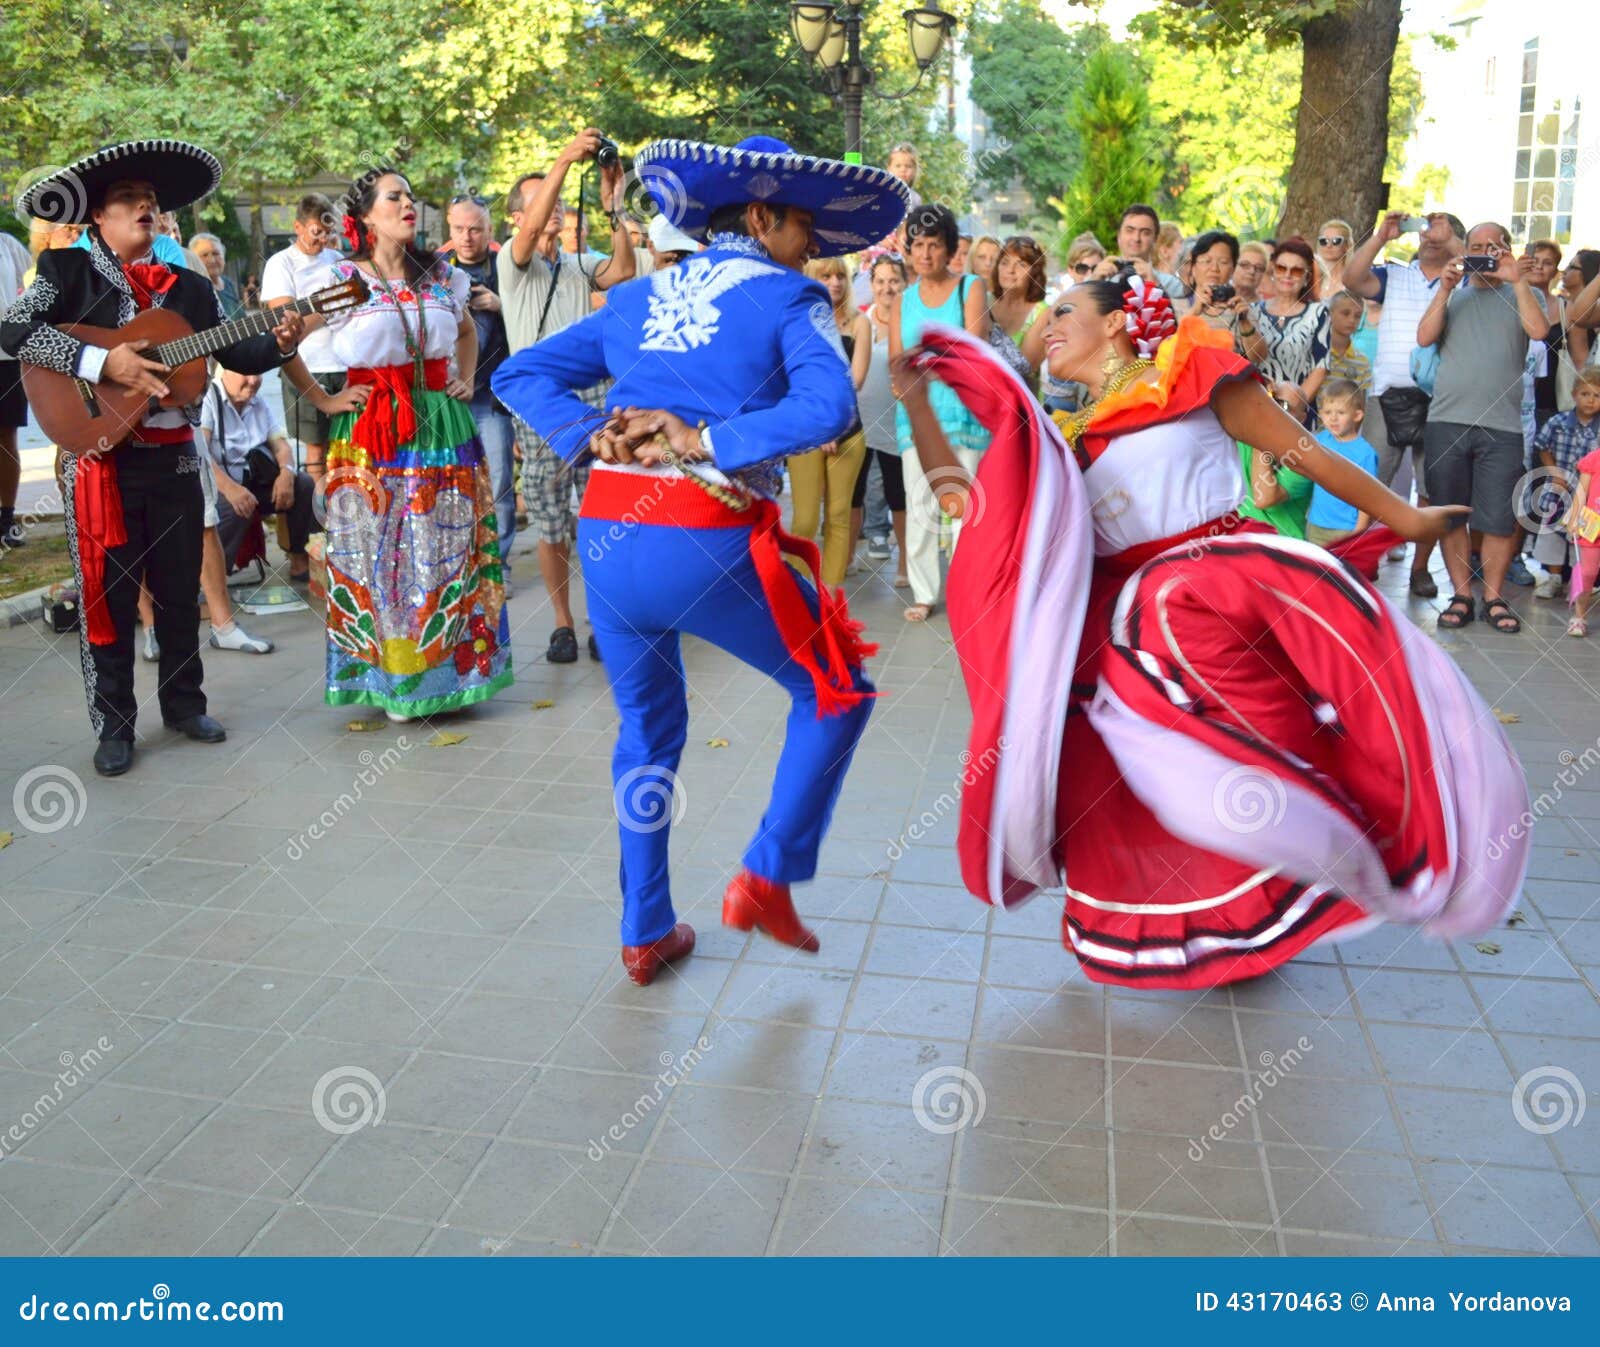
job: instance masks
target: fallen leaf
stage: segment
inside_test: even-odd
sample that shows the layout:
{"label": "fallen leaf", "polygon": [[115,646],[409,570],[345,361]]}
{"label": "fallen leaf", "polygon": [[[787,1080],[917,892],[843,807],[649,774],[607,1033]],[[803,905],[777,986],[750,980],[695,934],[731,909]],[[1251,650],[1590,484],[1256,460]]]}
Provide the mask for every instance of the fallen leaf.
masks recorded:
{"label": "fallen leaf", "polygon": [[1568,856],[1580,856],[1581,852],[1577,850],[1568,849],[1563,853]]}
{"label": "fallen leaf", "polygon": [[1506,925],[1511,928],[1527,925],[1528,920],[1525,914],[1519,909],[1512,912],[1507,918]]}
{"label": "fallen leaf", "polygon": [[1474,948],[1480,953],[1487,955],[1499,955],[1502,951],[1502,946],[1492,941],[1484,940],[1475,943]]}
{"label": "fallen leaf", "polygon": [[713,748],[725,748],[729,746],[729,740],[725,738],[713,738],[707,741],[707,746]]}
{"label": "fallen leaf", "polygon": [[14,840],[14,835],[10,832],[0,832],[0,850],[10,846]]}
{"label": "fallen leaf", "polygon": [[532,703],[532,710],[538,710],[549,709],[553,708],[556,704],[554,700],[546,699],[537,700]]}
{"label": "fallen leaf", "polygon": [[467,740],[469,735],[440,730],[425,745],[429,747],[447,747],[457,745]]}
{"label": "fallen leaf", "polygon": [[386,720],[358,720],[347,721],[347,730],[353,732],[368,732],[377,730],[386,724]]}
{"label": "fallen leaf", "polygon": [[1520,723],[1520,716],[1515,713],[1502,711],[1500,708],[1494,708],[1493,713],[1497,720],[1503,724],[1513,724]]}

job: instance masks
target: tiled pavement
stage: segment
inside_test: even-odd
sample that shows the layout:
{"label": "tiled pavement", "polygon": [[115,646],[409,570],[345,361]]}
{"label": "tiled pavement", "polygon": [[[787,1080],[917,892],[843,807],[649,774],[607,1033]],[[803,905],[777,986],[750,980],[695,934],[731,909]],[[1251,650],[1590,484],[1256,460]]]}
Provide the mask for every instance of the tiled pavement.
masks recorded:
{"label": "tiled pavement", "polygon": [[[320,704],[321,630],[313,616],[261,619],[279,654],[208,657],[208,692],[232,736],[221,749],[179,743],[150,714],[136,771],[112,783],[92,776],[74,644],[27,627],[0,633],[0,826],[16,833],[0,867],[0,1253],[776,1253],[1600,1253],[1600,1111],[1574,1115],[1600,1077],[1600,641],[1564,641],[1554,605],[1534,604],[1525,635],[1440,634],[1509,725],[1544,807],[1520,921],[1482,946],[1447,947],[1396,928],[1305,956],[1265,982],[1202,995],[1107,992],[1086,982],[1059,944],[1056,900],[998,918],[958,888],[952,802],[967,717],[945,625],[906,626],[886,579],[866,579],[854,600],[883,644],[879,704],[803,911],[818,919],[823,953],[810,959],[719,927],[718,894],[762,806],[784,710],[773,689],[720,654],[686,642],[693,710],[683,817],[674,832],[676,894],[701,943],[678,973],[643,991],[622,978],[616,954],[616,854],[607,766],[613,718],[600,668],[541,663],[549,617],[531,585],[514,600],[518,683],[489,706],[446,725],[466,742],[434,748],[428,725],[347,731],[352,715]],[[19,777],[45,763],[57,770],[26,784],[34,825],[15,820]]]}

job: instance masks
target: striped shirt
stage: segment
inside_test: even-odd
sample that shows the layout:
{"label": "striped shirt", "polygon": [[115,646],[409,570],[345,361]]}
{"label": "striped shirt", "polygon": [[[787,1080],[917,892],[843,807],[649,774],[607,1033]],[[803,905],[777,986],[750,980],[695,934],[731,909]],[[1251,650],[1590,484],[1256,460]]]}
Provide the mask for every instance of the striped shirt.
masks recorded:
{"label": "striped shirt", "polygon": [[1377,300],[1383,307],[1382,318],[1378,326],[1377,356],[1373,368],[1372,394],[1379,395],[1393,387],[1416,387],[1410,371],[1411,352],[1416,346],[1416,331],[1438,285],[1438,279],[1428,280],[1414,261],[1406,265],[1391,264],[1372,267],[1372,274],[1380,279],[1381,287]]}

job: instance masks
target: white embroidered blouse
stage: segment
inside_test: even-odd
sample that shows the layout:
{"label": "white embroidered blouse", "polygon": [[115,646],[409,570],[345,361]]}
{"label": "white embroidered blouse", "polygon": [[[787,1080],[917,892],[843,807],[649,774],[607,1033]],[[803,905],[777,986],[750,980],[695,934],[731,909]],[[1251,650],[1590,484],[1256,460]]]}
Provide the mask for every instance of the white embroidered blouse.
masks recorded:
{"label": "white embroidered blouse", "polygon": [[408,351],[404,327],[394,311],[398,299],[414,340],[418,339],[418,293],[426,310],[426,339],[424,355],[427,360],[454,356],[460,319],[466,311],[471,281],[462,269],[442,266],[415,288],[397,280],[388,282],[388,287],[347,259],[331,266],[322,284],[335,284],[358,274],[370,287],[370,297],[361,305],[326,317],[337,362],[347,368],[367,368],[409,364],[412,358]]}

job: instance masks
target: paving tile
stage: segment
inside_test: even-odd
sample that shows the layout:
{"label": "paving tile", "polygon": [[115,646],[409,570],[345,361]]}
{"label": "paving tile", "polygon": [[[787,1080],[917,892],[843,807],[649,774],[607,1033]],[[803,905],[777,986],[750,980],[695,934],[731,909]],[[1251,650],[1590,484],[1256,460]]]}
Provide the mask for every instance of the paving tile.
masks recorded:
{"label": "paving tile", "polygon": [[1105,1254],[1109,1239],[1108,1217],[1105,1212],[1068,1211],[1046,1207],[959,1199],[952,1199],[944,1253],[972,1257],[1084,1257]]}
{"label": "paving tile", "polygon": [[603,974],[611,972],[619,961],[614,951],[591,948],[541,943],[507,945],[493,953],[483,966],[474,985],[477,991],[579,1002],[586,1000]]}
{"label": "paving tile", "polygon": [[283,1208],[243,1252],[254,1257],[323,1257],[366,1256],[407,1257],[418,1253],[431,1228],[426,1223],[389,1220],[306,1204]]}
{"label": "paving tile", "polygon": [[305,1022],[303,1029],[310,1034],[340,1038],[360,1037],[373,1042],[416,1047],[438,1034],[446,1018],[446,1009],[453,997],[443,989],[385,983],[364,978],[352,978],[323,1002],[322,1007]]}
{"label": "paving tile", "polygon": [[934,1256],[939,1252],[943,1197],[884,1188],[801,1178],[794,1181],[773,1252],[780,1255],[822,1257]]}
{"label": "paving tile", "polygon": [[441,1127],[451,1131],[491,1133],[499,1131],[532,1082],[538,1068],[524,1064],[428,1051],[417,1052],[386,1086],[387,1117],[396,1122]]}
{"label": "paving tile", "polygon": [[1389,1080],[1422,1085],[1445,1085],[1477,1090],[1507,1089],[1512,1076],[1501,1052],[1488,1032],[1411,1025],[1373,1024],[1368,1027]]}
{"label": "paving tile", "polygon": [[1114,1219],[1117,1256],[1190,1256],[1219,1257],[1262,1256],[1276,1253],[1276,1245],[1270,1233],[1213,1222],[1192,1222],[1119,1216]]}
{"label": "paving tile", "polygon": [[990,939],[988,964],[985,973],[985,981],[993,984],[1049,991],[1065,988],[1087,990],[1091,987],[1076,959],[1055,940],[1049,941],[996,934]]}
{"label": "paving tile", "polygon": [[1531,1253],[1594,1257],[1600,1250],[1600,1241],[1586,1216],[1584,1208],[1566,1178],[1557,1173],[1488,1165],[1472,1166],[1444,1163],[1422,1165],[1422,1172],[1448,1239],[1454,1244],[1484,1246],[1490,1244]]}
{"label": "paving tile", "polygon": [[27,1162],[19,1156],[0,1163],[0,1252],[7,1256],[35,1256],[63,1253],[131,1187],[119,1173],[83,1171]]}
{"label": "paving tile", "polygon": [[722,1018],[769,1020],[818,1027],[835,1027],[842,1021],[853,978],[845,972],[787,966],[777,967],[761,964],[744,964],[732,971],[718,1005],[718,1013]]}
{"label": "paving tile", "polygon": [[1411,1086],[1397,1086],[1394,1091],[1398,1109],[1416,1155],[1428,1159],[1500,1163],[1552,1169],[1556,1163],[1543,1137],[1527,1131],[1517,1121],[1511,1106],[1512,1092],[1510,1088],[1491,1094],[1428,1090]]}
{"label": "paving tile", "polygon": [[1407,1240],[1433,1237],[1429,1210],[1408,1160],[1403,1157],[1363,1154],[1342,1157],[1320,1156],[1292,1146],[1269,1145],[1266,1152],[1282,1227]]}
{"label": "paving tile", "polygon": [[1267,1224],[1272,1220],[1262,1150],[1236,1129],[1215,1139],[1205,1134],[1185,1140],[1118,1131],[1115,1136],[1116,1201],[1119,1217],[1167,1214],[1216,1221]]}
{"label": "paving tile", "polygon": [[814,1093],[820,1088],[833,1040],[833,1031],[766,1023],[712,1020],[704,1031],[712,1046],[695,1067],[694,1078],[698,1083],[770,1089],[798,1093]]}
{"label": "paving tile", "polygon": [[964,1132],[959,1143],[955,1189],[965,1194],[983,1198],[1104,1209],[1108,1201],[1109,1147],[1112,1135],[1099,1126],[1066,1127],[1058,1124],[985,1117]]}
{"label": "paving tile", "polygon": [[184,1141],[158,1164],[152,1174],[160,1180],[192,1184],[239,1194],[283,1200],[293,1197],[318,1160],[333,1144],[337,1136],[313,1115],[309,1103],[302,1113],[271,1110],[227,1103],[212,1112]]}
{"label": "paving tile", "polygon": [[209,1101],[103,1083],[69,1099],[56,1116],[22,1143],[20,1152],[32,1161],[116,1171],[135,1176],[147,1174],[194,1130],[219,1105]]}
{"label": "paving tile", "polygon": [[1237,1016],[1244,1046],[1244,1060],[1251,1073],[1364,1078],[1376,1075],[1376,1067],[1359,1024],[1344,1019],[1311,1016],[1242,1014]]}
{"label": "paving tile", "polygon": [[793,1168],[814,1104],[809,1096],[774,1092],[701,1086],[689,1082],[674,1091],[669,1110],[659,1125],[652,1157],[658,1160],[682,1160],[737,1170],[750,1169],[787,1172]]}
{"label": "paving tile", "polygon": [[895,1105],[826,1098],[820,1104],[811,1128],[809,1143],[800,1161],[800,1172],[841,1181],[878,1182],[907,1187],[941,1188],[946,1185],[953,1146],[953,1127],[934,1118],[934,1127],[909,1102]]}
{"label": "paving tile", "polygon": [[766,1247],[786,1185],[783,1178],[661,1162],[646,1162],[637,1173],[603,1246],[607,1252],[652,1253],[672,1256],[749,1255]]}
{"label": "paving tile", "polygon": [[280,971],[248,968],[234,973],[188,1011],[185,1018],[193,1022],[258,1029],[278,1029],[293,1032],[303,1027],[344,984],[343,979]]}
{"label": "paving tile", "polygon": [[340,1137],[336,1151],[300,1189],[309,1203],[362,1210],[382,1216],[435,1221],[442,1217],[490,1145],[489,1138],[404,1127],[387,1120]]}
{"label": "paving tile", "polygon": [[1511,980],[1474,977],[1471,984],[1485,1005],[1484,1015],[1489,1025],[1498,1030],[1537,1034],[1559,1024],[1564,1036],[1600,1038],[1600,999],[1581,982],[1557,982],[1528,978]]}
{"label": "paving tile", "polygon": [[1351,977],[1361,1009],[1368,1019],[1461,1027],[1481,1027],[1481,1012],[1472,997],[1466,981],[1457,975],[1401,971],[1364,969],[1352,972]]}
{"label": "paving tile", "polygon": [[1260,1124],[1263,1140],[1270,1143],[1282,1142],[1301,1147],[1400,1153],[1404,1148],[1383,1088],[1373,1084],[1302,1077],[1297,1074],[1263,1090],[1255,1112]]}
{"label": "paving tile", "polygon": [[447,1216],[449,1223],[501,1238],[545,1239],[595,1244],[637,1158],[606,1153],[596,1162],[579,1150],[559,1150],[508,1140],[494,1141],[480,1169],[459,1196]]}
{"label": "paving tile", "polygon": [[971,1050],[968,1067],[984,1090],[988,1113],[997,1117],[1026,1118],[1069,1125],[1104,1124],[1108,1068],[1103,1058],[1070,1054],[1050,1053],[993,1045],[978,1045]]}
{"label": "paving tile", "polygon": [[[658,1014],[612,1006],[595,1005],[575,1014],[569,1007],[559,1010],[565,1018],[559,1042],[529,1060],[548,1058],[553,1064],[600,1071],[652,1076],[696,1048],[706,1027],[705,1016]],[[712,1049],[706,1056],[714,1058],[726,1042],[755,1031],[748,1026],[732,1026],[711,1037]]]}
{"label": "paving tile", "polygon": [[929,979],[912,980],[865,974],[857,978],[847,1024],[855,1029],[965,1040],[971,1035],[977,998],[975,985]]}
{"label": "paving tile", "polygon": [[1138,1000],[1127,997],[1109,997],[1105,1013],[1109,1022],[1113,1057],[1158,1061],[1171,1061],[1233,1069],[1241,1065],[1232,1012],[1167,1000]]}
{"label": "paving tile", "polygon": [[656,1077],[631,1076],[549,1067],[540,1070],[536,1080],[506,1124],[504,1134],[509,1137],[581,1147],[591,1154],[596,1152],[641,1153],[658,1126],[680,1076],[677,1071],[665,1069]]}
{"label": "paving tile", "polygon": [[178,1024],[171,1024],[108,1075],[108,1079],[121,1084],[178,1092],[216,1100],[228,1097],[276,1053],[289,1039],[282,1031],[259,1031]]}
{"label": "paving tile", "polygon": [[878,927],[873,937],[864,967],[866,972],[969,981],[978,977],[982,967],[984,938],[981,934],[957,931],[925,930],[908,927]]}
{"label": "paving tile", "polygon": [[174,1184],[146,1181],[128,1190],[120,1203],[88,1231],[70,1251],[81,1256],[191,1256],[224,1257],[239,1254],[280,1207],[275,1203],[259,1198],[207,1192]]}

